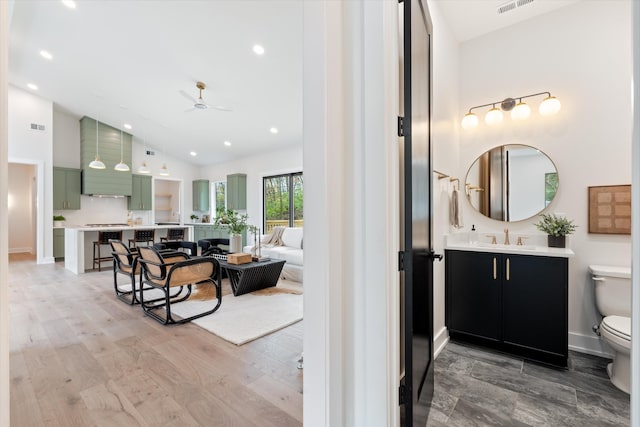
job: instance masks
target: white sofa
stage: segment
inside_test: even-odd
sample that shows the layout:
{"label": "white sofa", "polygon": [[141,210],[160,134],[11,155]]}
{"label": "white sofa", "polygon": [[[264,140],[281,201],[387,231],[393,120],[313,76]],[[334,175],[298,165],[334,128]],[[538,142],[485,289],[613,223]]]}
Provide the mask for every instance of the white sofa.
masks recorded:
{"label": "white sofa", "polygon": [[[288,227],[284,229],[281,239],[283,243],[283,246],[261,245],[261,253],[263,257],[268,257],[272,259],[281,259],[286,261],[281,274],[282,278],[298,282],[302,282],[303,278],[303,228],[292,228]],[[243,247],[243,252],[248,253],[253,253],[254,244]]]}

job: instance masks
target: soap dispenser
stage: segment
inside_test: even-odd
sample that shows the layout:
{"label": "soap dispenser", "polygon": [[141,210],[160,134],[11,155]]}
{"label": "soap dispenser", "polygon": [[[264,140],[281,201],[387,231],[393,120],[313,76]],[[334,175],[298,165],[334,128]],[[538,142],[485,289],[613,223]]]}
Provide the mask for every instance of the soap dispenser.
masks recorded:
{"label": "soap dispenser", "polygon": [[476,244],[478,243],[477,236],[477,232],[475,228],[475,225],[473,224],[471,229],[469,232],[469,244]]}

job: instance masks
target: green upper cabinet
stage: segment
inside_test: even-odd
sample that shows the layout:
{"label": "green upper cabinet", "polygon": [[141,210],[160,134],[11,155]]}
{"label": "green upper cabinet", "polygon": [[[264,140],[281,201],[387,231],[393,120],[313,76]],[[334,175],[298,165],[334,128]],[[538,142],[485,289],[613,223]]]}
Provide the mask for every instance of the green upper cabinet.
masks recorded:
{"label": "green upper cabinet", "polygon": [[227,176],[227,209],[236,210],[246,210],[246,174],[232,174]]}
{"label": "green upper cabinet", "polygon": [[[80,120],[81,142],[82,188],[82,194],[93,195],[117,195],[132,196],[132,172],[115,171],[114,166],[121,160],[121,134],[122,136],[122,158],[127,165],[132,166],[132,135],[115,128],[85,116]],[[92,169],[87,165],[96,158],[96,151],[99,152],[100,159],[105,165],[106,169]],[[99,128],[96,136],[96,126]]]}
{"label": "green upper cabinet", "polygon": [[152,177],[150,176],[132,174],[132,192],[131,197],[128,198],[128,210],[152,210]]}
{"label": "green upper cabinet", "polygon": [[53,170],[53,210],[79,210],[81,207],[81,171],[77,169],[54,167]]}
{"label": "green upper cabinet", "polygon": [[193,211],[200,212],[205,212],[210,210],[210,184],[208,180],[195,180],[192,182],[192,186],[193,194],[192,192],[193,204]]}

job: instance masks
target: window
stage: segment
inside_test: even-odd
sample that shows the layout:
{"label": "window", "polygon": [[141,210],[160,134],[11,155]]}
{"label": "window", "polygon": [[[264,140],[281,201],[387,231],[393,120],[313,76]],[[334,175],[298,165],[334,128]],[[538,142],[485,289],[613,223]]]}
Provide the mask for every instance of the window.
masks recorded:
{"label": "window", "polygon": [[265,233],[270,233],[274,226],[303,227],[303,177],[302,172],[273,176],[263,178],[263,188],[264,214],[265,222],[264,227]]}
{"label": "window", "polygon": [[218,210],[225,210],[226,206],[226,181],[220,181],[218,182],[214,182],[213,189],[213,197],[214,203],[213,216],[216,217]]}

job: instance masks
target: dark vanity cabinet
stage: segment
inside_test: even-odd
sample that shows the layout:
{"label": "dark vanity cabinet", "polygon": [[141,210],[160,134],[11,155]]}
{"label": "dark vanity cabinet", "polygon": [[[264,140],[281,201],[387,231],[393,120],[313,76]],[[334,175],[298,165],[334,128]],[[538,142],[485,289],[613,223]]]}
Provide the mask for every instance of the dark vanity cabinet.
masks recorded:
{"label": "dark vanity cabinet", "polygon": [[451,339],[476,343],[531,359],[563,367],[567,367],[568,346],[568,258],[560,257],[448,250],[445,255],[446,265],[446,322]]}

